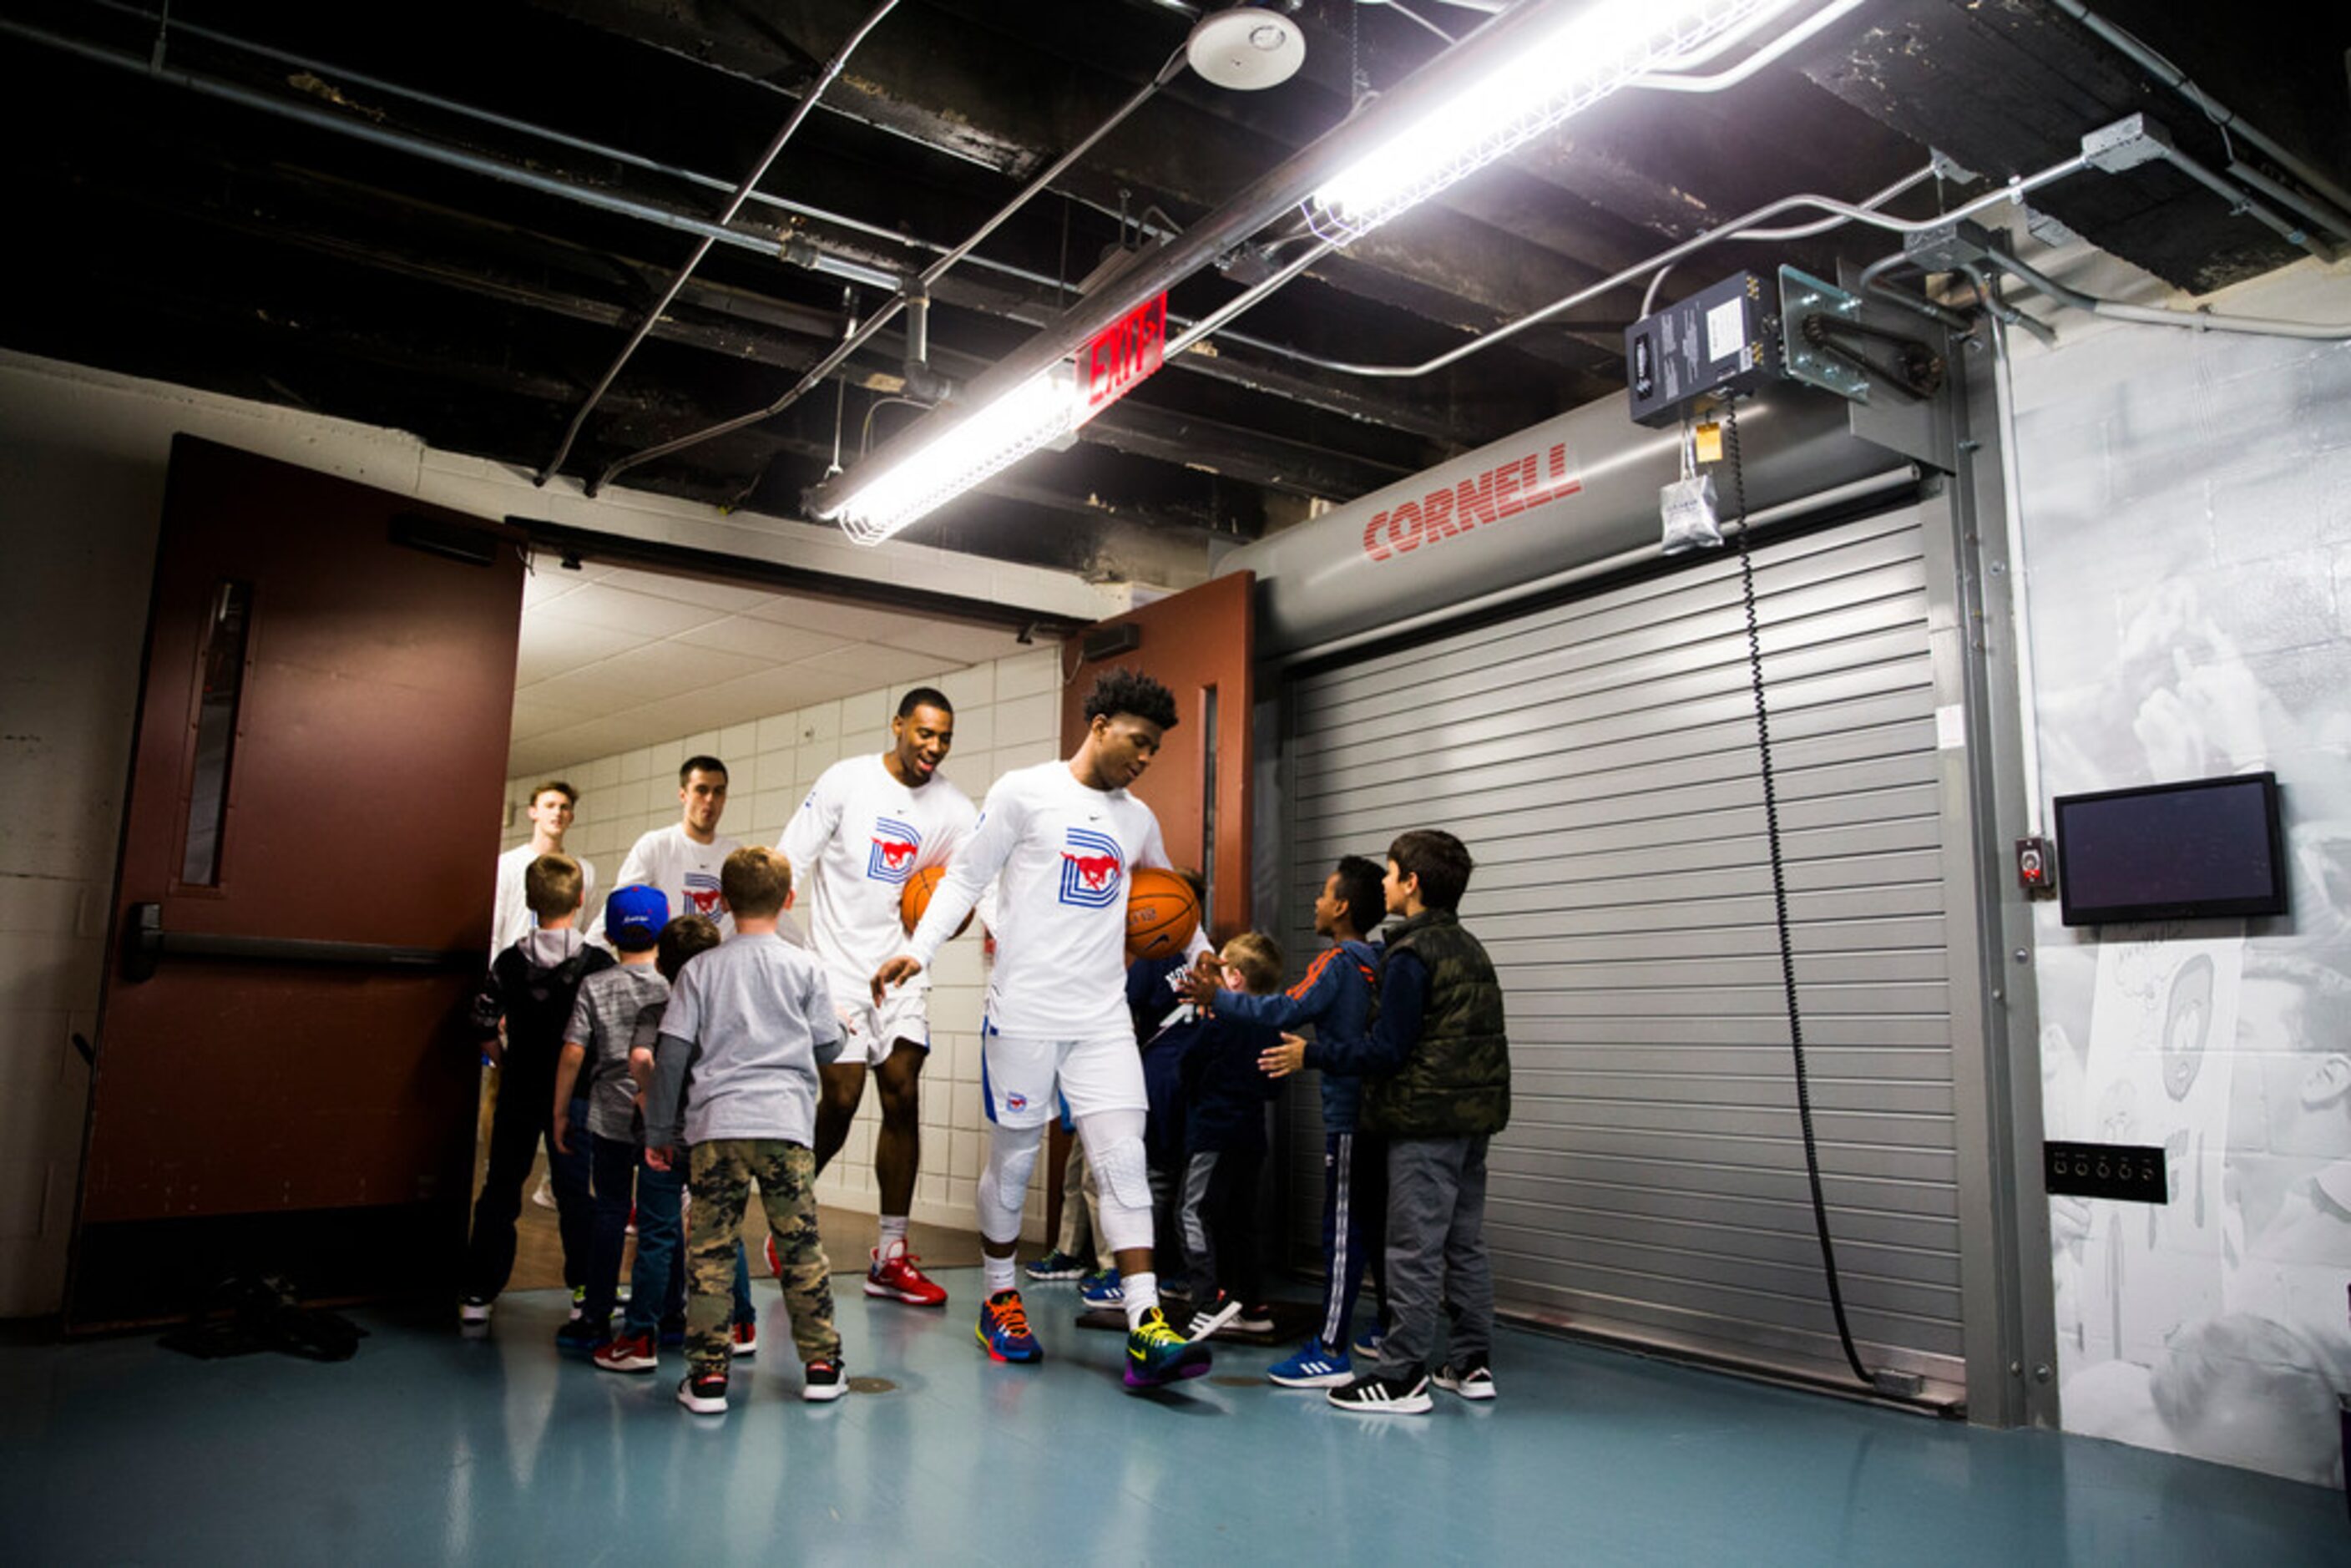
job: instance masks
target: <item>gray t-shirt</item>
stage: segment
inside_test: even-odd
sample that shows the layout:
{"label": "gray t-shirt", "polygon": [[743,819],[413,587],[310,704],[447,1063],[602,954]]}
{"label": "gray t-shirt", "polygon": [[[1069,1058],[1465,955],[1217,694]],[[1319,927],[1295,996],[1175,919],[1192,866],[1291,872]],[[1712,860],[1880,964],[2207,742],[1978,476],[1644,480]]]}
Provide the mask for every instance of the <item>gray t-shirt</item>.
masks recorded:
{"label": "gray t-shirt", "polygon": [[627,1068],[636,1022],[648,1005],[657,1007],[669,996],[669,985],[653,964],[622,964],[588,977],[580,985],[564,1040],[586,1048],[582,1091],[590,1097],[589,1128],[596,1137],[617,1141],[636,1141],[635,1086]]}
{"label": "gray t-shirt", "polygon": [[652,1140],[682,1119],[681,1141],[688,1145],[721,1139],[778,1139],[812,1145],[819,1064],[837,1058],[844,1035],[824,975],[809,951],[771,936],[737,936],[693,958],[680,970],[661,1023],[656,1076],[648,1095],[647,1124]]}

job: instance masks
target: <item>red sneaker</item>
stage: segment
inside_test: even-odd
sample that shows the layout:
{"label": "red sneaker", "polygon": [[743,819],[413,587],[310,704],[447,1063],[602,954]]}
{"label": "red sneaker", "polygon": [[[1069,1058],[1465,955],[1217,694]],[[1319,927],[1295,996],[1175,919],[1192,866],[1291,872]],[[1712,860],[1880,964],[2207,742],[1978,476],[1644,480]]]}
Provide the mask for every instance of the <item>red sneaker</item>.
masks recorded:
{"label": "red sneaker", "polygon": [[919,1306],[943,1306],[947,1299],[947,1291],[924,1275],[916,1266],[915,1255],[902,1249],[894,1250],[886,1260],[877,1248],[871,1253],[872,1262],[864,1284],[865,1294]]}
{"label": "red sneaker", "polygon": [[782,1273],[782,1262],[774,1239],[771,1233],[764,1240],[764,1257],[772,1275],[780,1280]]}
{"label": "red sneaker", "polygon": [[594,1365],[600,1369],[619,1373],[650,1373],[657,1367],[658,1354],[653,1334],[622,1334],[595,1348],[591,1358]]}
{"label": "red sneaker", "polygon": [[756,1355],[758,1345],[758,1335],[756,1322],[737,1322],[731,1326],[732,1358],[746,1359]]}

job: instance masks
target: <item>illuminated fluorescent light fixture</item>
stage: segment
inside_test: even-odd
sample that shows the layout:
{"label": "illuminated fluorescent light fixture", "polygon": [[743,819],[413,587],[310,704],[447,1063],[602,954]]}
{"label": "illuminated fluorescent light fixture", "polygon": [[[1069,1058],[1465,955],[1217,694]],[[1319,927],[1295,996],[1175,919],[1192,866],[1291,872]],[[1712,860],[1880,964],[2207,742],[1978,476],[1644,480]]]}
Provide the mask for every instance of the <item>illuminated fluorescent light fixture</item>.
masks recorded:
{"label": "illuminated fluorescent light fixture", "polygon": [[1320,187],[1305,204],[1306,219],[1319,236],[1343,246],[1542,133],[1642,75],[1667,70],[1709,42],[1792,6],[1793,0],[1596,0],[1569,20],[1397,132]]}
{"label": "illuminated fluorescent light fixture", "polygon": [[1074,366],[1065,361],[972,413],[853,489],[820,517],[838,520],[850,538],[862,544],[875,545],[1033,452],[1056,444],[1076,425]]}

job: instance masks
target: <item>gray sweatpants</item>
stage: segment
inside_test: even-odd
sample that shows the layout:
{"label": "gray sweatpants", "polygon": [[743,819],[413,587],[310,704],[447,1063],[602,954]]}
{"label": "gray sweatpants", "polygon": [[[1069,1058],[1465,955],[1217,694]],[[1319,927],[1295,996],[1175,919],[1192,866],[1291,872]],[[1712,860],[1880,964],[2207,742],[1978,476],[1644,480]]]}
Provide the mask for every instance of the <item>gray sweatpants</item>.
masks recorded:
{"label": "gray sweatpants", "polygon": [[1487,1179],[1488,1137],[1395,1138],[1388,1150],[1387,1287],[1391,1322],[1381,1349],[1378,1374],[1384,1378],[1416,1380],[1430,1369],[1440,1308],[1450,1322],[1447,1358],[1458,1367],[1489,1362],[1494,1315],[1492,1272],[1483,1232]]}

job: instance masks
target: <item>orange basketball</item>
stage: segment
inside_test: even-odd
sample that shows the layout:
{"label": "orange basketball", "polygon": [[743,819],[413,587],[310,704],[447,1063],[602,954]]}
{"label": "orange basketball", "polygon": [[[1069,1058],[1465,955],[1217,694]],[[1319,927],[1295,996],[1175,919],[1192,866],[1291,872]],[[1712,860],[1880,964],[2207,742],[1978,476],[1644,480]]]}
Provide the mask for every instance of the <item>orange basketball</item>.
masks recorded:
{"label": "orange basketball", "polygon": [[1127,909],[1127,954],[1129,960],[1178,956],[1190,942],[1199,925],[1200,908],[1188,883],[1176,872],[1158,868],[1142,868],[1132,872]]}
{"label": "orange basketball", "polygon": [[[910,936],[918,925],[946,873],[945,865],[934,865],[913,873],[903,887],[901,898],[902,924]],[[953,936],[959,936],[969,927],[972,918],[968,914]]]}

